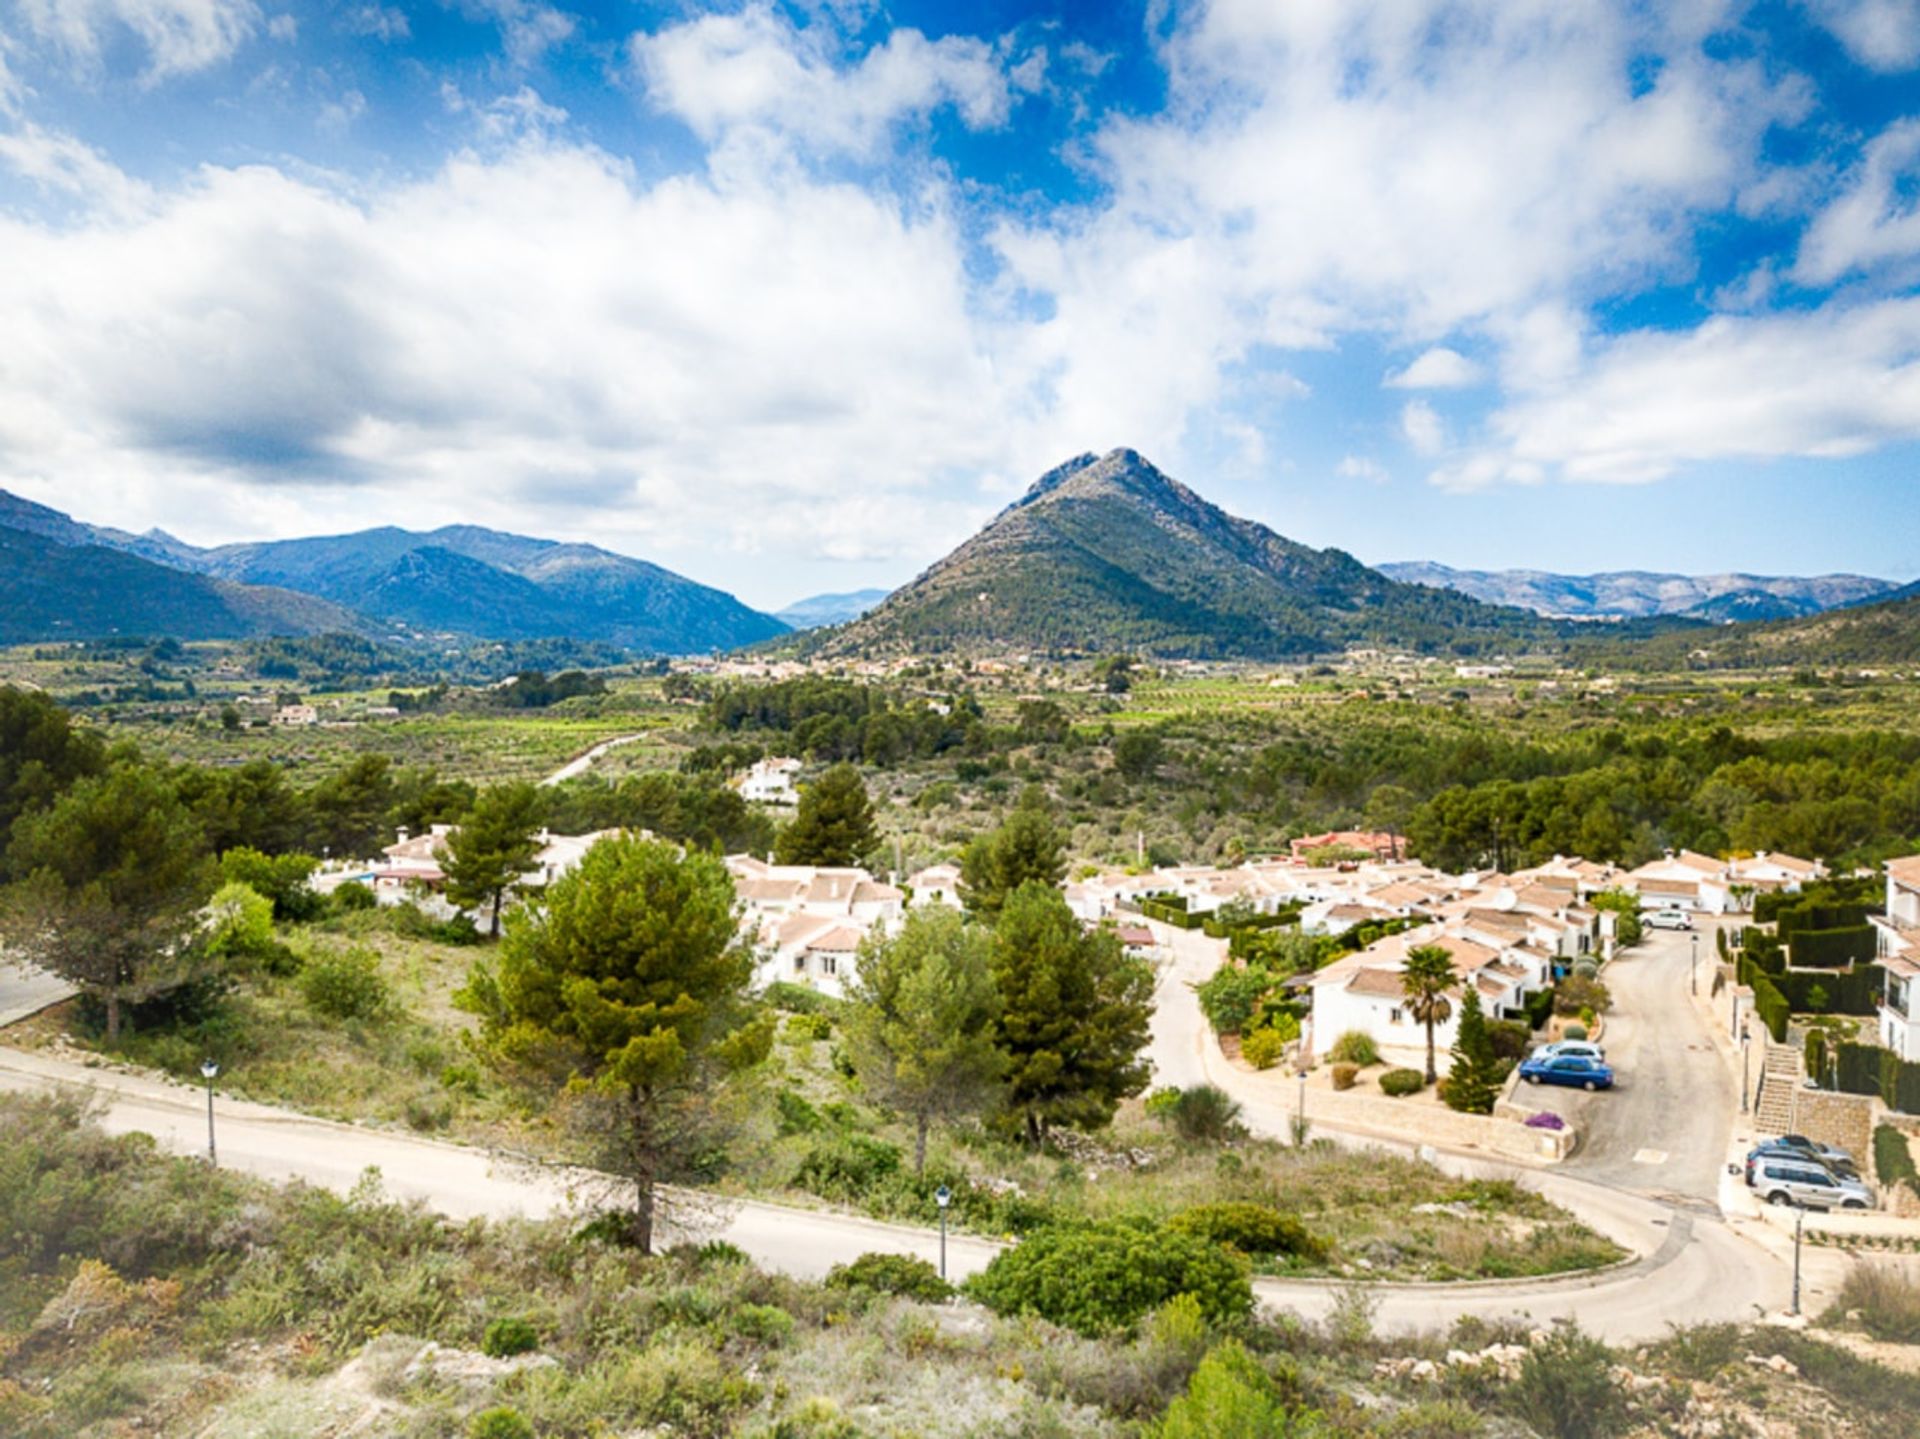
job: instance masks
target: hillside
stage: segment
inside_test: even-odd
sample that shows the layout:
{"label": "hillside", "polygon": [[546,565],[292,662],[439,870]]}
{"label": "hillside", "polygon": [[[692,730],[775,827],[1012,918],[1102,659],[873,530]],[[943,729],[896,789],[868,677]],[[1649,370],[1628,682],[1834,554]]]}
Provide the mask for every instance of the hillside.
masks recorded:
{"label": "hillside", "polygon": [[1431,561],[1380,564],[1379,571],[1393,579],[1457,591],[1486,602],[1529,609],[1544,615],[1588,619],[1641,618],[1671,615],[1715,621],[1764,621],[1802,616],[1886,597],[1894,587],[1887,581],[1849,573],[1809,577],[1775,577],[1736,573],[1698,576],[1638,571],[1620,571],[1578,576],[1531,570],[1458,570]]}
{"label": "hillside", "polygon": [[1688,657],[1670,653],[1677,640],[1670,636],[1647,647],[1646,659],[1656,662],[1686,659],[1728,667],[1863,665],[1920,665],[1920,586],[1905,586],[1890,599],[1773,624],[1740,626],[1688,644]]}
{"label": "hillside", "polygon": [[636,649],[678,653],[730,648],[779,635],[787,627],[726,594],[651,564],[587,545],[565,544],[469,526],[449,526],[423,534],[390,527],[337,536],[225,546],[202,552],[190,562],[209,573],[236,580],[281,585],[361,607],[377,617],[422,629],[507,639],[559,635]]}
{"label": "hillside", "polygon": [[[198,548],[156,529],[141,535],[76,521],[65,514],[0,490],[0,525],[66,546],[89,546],[231,586],[199,586],[193,593],[216,593],[250,617],[244,629],[195,630],[195,634],[309,633],[308,613],[330,615],[329,628],[367,628],[350,610],[387,624],[423,631],[504,640],[562,637],[638,650],[684,653],[733,648],[782,634],[789,627],[726,594],[645,562],[587,545],[567,544],[469,526],[449,526],[422,534],[388,526],[344,535]],[[240,594],[240,586],[297,592],[304,605]],[[49,593],[44,604],[57,614],[72,597]]]}
{"label": "hillside", "polygon": [[853,592],[815,595],[795,602],[775,612],[775,617],[796,630],[844,623],[859,617],[886,599],[890,591],[882,589],[865,589]]}
{"label": "hillside", "polygon": [[1492,607],[1452,592],[1396,582],[1338,550],[1316,550],[1225,513],[1127,449],[1103,456],[1083,455],[1051,471],[977,534],[861,619],[821,634],[811,647],[826,655],[940,651],[1143,651],[1172,656],[1267,659],[1313,655],[1360,643],[1427,652],[1475,653],[1558,641],[1557,627],[1530,614]]}
{"label": "hillside", "polygon": [[0,643],[132,635],[165,635],[181,639],[235,638],[268,635],[301,635],[364,628],[364,621],[338,605],[307,595],[266,587],[241,585],[169,569],[132,554],[94,544],[52,539],[47,532],[0,527]]}

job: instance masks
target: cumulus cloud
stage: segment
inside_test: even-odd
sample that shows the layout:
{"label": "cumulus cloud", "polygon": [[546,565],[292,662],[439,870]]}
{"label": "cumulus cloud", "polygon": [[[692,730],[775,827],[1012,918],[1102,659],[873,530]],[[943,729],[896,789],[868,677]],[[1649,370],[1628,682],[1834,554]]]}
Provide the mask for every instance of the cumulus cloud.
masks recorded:
{"label": "cumulus cloud", "polygon": [[1447,446],[1447,434],[1444,422],[1432,406],[1423,400],[1414,400],[1403,406],[1400,418],[1402,434],[1417,454],[1428,458],[1438,454]]}
{"label": "cumulus cloud", "polygon": [[1804,284],[1825,285],[1857,271],[1867,270],[1885,262],[1920,258],[1920,120],[1906,120],[1892,125],[1867,146],[1857,169],[1847,178],[1840,193],[1815,218],[1804,234],[1794,269],[1794,278]]}
{"label": "cumulus cloud", "polygon": [[[956,472],[995,473],[1007,440],[982,418],[1015,412],[969,313],[961,242],[950,214],[920,206],[913,214],[857,188],[791,178],[685,177],[642,186],[621,162],[586,146],[527,142],[490,156],[462,155],[432,176],[361,199],[265,167],[207,168],[135,217],[54,225],[0,218],[0,332],[0,453],[8,470],[48,497],[112,474],[121,488],[110,511],[135,521],[192,496],[198,518],[246,512],[240,527],[339,528],[343,487],[378,479],[386,518],[444,519],[448,509],[509,522],[538,507],[547,527],[566,530],[568,496],[617,509],[574,524],[657,550],[662,537],[697,530],[716,547],[777,545],[846,558],[917,551],[927,528],[958,534],[977,517],[977,499],[941,484]],[[898,523],[910,505],[922,527]]]}
{"label": "cumulus cloud", "polygon": [[1888,72],[1905,71],[1920,63],[1920,8],[1910,0],[1802,0],[1817,21],[1833,33],[1857,61],[1873,69]]}
{"label": "cumulus cloud", "polygon": [[406,13],[396,7],[369,3],[350,7],[342,12],[337,22],[339,29],[348,34],[376,39],[389,43],[408,39],[412,32]]}
{"label": "cumulus cloud", "polygon": [[1664,478],[1688,463],[1733,459],[1844,458],[1895,442],[1920,439],[1920,299],[1909,297],[1854,304],[1835,301],[1811,312],[1715,318],[1687,333],[1633,333],[1604,344],[1566,381],[1511,402],[1491,418],[1493,440],[1433,476],[1444,487],[1469,489],[1554,476],[1583,482],[1643,483]]}
{"label": "cumulus cloud", "polygon": [[1389,374],[1383,382],[1389,388],[1414,389],[1448,389],[1469,387],[1479,382],[1481,376],[1478,366],[1451,348],[1440,346],[1425,351],[1403,369]]}
{"label": "cumulus cloud", "polygon": [[104,48],[120,33],[130,34],[145,48],[148,58],[146,76],[149,82],[206,69],[227,59],[259,24],[260,14],[252,0],[16,0],[18,14],[29,32],[63,51],[74,63],[90,68],[99,64]]}
{"label": "cumulus cloud", "polygon": [[1389,472],[1376,461],[1363,456],[1347,455],[1342,458],[1336,467],[1336,474],[1342,478],[1364,481],[1375,484],[1384,484],[1390,477]]}
{"label": "cumulus cloud", "polygon": [[731,14],[711,14],[632,39],[633,56],[653,105],[679,118],[705,140],[718,140],[736,129],[751,128],[822,151],[870,155],[887,139],[894,125],[951,104],[974,129],[1004,122],[1012,99],[1009,79],[992,47],[979,39],[953,36],[931,41],[914,29],[897,30],[853,64],[843,66],[835,55],[833,36],[821,25],[801,31],[760,3]]}

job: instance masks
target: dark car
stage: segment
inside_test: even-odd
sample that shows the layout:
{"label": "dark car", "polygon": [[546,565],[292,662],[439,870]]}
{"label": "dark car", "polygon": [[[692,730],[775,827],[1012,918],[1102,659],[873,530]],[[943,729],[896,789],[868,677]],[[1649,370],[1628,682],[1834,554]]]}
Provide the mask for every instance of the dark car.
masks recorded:
{"label": "dark car", "polygon": [[1857,1169],[1853,1155],[1844,1149],[1824,1144],[1802,1135],[1787,1134],[1771,1142],[1800,1151],[1827,1164],[1831,1168]]}
{"label": "dark car", "polygon": [[1860,1176],[1856,1167],[1849,1161],[1827,1159],[1776,1139],[1764,1141],[1751,1150],[1746,1157],[1745,1171],[1748,1185],[1756,1185],[1755,1174],[1757,1163],[1776,1160],[1824,1170],[1841,1179],[1858,1180]]}
{"label": "dark car", "polygon": [[1561,1054],[1544,1057],[1536,1056],[1528,1058],[1520,1067],[1520,1076],[1529,1083],[1546,1083],[1593,1090],[1613,1088],[1615,1072],[1605,1063],[1584,1056]]}

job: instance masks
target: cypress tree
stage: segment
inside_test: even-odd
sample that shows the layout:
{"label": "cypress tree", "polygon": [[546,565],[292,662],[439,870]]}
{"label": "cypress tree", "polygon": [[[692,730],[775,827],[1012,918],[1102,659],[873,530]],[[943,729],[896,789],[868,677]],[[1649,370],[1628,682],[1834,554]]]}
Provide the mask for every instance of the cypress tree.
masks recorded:
{"label": "cypress tree", "polygon": [[1455,1045],[1452,1050],[1453,1062],[1445,1087],[1444,1100],[1452,1108],[1461,1112],[1491,1114],[1500,1083],[1499,1062],[1475,987],[1470,981],[1465,984]]}

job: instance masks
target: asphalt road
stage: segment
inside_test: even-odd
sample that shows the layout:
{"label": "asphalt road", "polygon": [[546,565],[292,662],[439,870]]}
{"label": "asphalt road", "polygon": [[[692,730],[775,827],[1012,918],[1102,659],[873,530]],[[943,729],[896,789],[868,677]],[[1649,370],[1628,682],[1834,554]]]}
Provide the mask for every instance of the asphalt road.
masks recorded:
{"label": "asphalt road", "polygon": [[15,1023],[67,998],[74,992],[68,984],[35,968],[0,957],[0,1027]]}
{"label": "asphalt road", "polygon": [[1699,936],[1701,983],[1709,983],[1714,953],[1712,928],[1705,921],[1695,933],[1653,931],[1646,941],[1610,963],[1600,975],[1614,999],[1602,1041],[1617,1078],[1614,1091],[1593,1094],[1541,1085],[1528,1088],[1527,1101],[1562,1114],[1581,1134],[1578,1151],[1559,1168],[1562,1173],[1652,1196],[1717,1208],[1720,1177],[1732,1130],[1739,1091],[1687,995],[1693,937]]}

